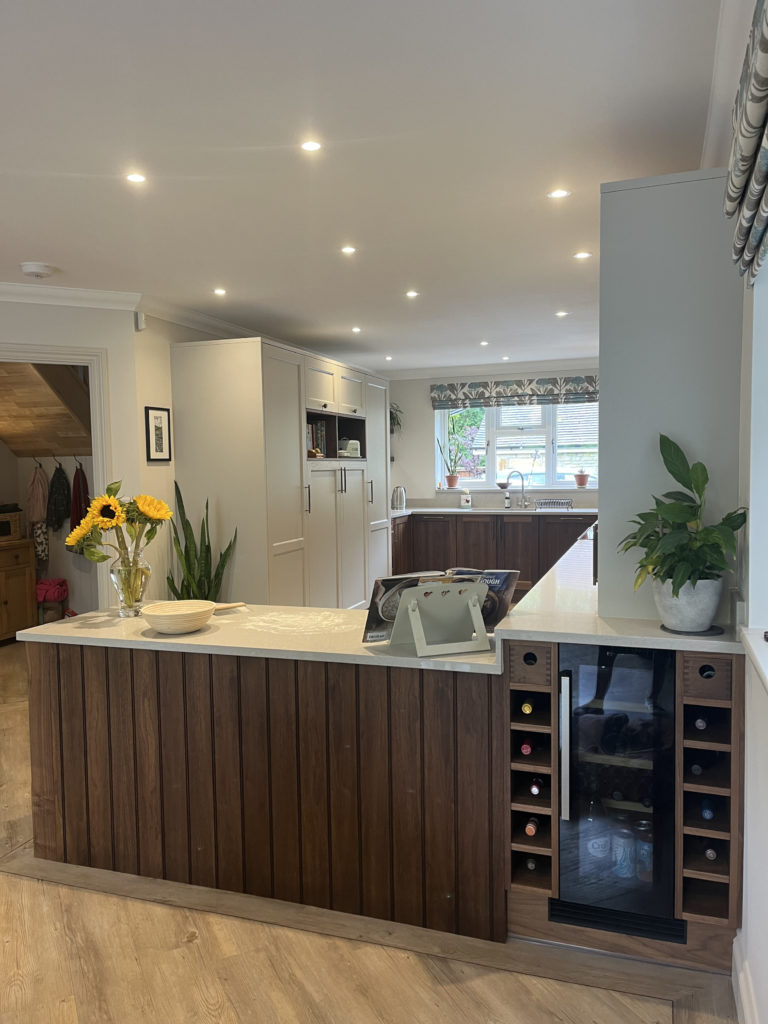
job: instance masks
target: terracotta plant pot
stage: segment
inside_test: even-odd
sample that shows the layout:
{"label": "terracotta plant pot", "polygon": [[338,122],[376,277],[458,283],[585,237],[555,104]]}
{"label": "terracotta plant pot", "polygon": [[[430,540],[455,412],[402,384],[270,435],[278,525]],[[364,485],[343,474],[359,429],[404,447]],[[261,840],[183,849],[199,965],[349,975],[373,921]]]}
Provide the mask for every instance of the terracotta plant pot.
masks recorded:
{"label": "terracotta plant pot", "polygon": [[577,473],[573,475],[577,488],[586,488],[590,474],[588,473]]}
{"label": "terracotta plant pot", "polygon": [[450,474],[446,476],[447,488],[454,488],[458,487],[459,480],[459,476]]}

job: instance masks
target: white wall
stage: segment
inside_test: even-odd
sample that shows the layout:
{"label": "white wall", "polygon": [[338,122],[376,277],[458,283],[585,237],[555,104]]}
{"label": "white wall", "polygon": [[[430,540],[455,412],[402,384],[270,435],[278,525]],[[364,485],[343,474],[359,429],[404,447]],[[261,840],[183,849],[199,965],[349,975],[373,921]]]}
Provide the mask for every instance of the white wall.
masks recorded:
{"label": "white wall", "polygon": [[603,186],[601,248],[600,401],[600,520],[599,611],[604,615],[657,619],[649,584],[633,593],[634,553],[618,555],[616,548],[634,514],[650,507],[651,495],[674,488],[657,451],[660,431],[679,442],[691,460],[702,460],[710,471],[707,516],[716,519],[738,505],[740,364],[742,320],[742,283],[730,260],[733,225],[722,215],[723,172],[694,172],[690,174]]}
{"label": "white wall", "polygon": [[[463,380],[498,379],[515,379],[519,377],[556,376],[568,374],[596,372],[595,366],[550,363],[533,367],[529,364],[495,366],[482,368],[455,368],[448,377],[447,372],[417,379],[390,379],[390,400],[402,408],[403,429],[391,437],[391,454],[394,459],[390,467],[392,487],[399,485],[405,486],[408,506],[458,506],[458,492],[436,493],[435,432],[435,416],[429,395],[430,384]],[[577,507],[596,507],[598,503],[598,488],[574,489],[548,491],[537,487],[535,497],[551,495],[572,498]],[[504,503],[503,492],[473,494],[473,507],[502,508]]]}
{"label": "white wall", "polygon": [[[147,464],[144,434],[144,405],[171,406],[169,347],[172,341],[200,340],[206,335],[147,316],[145,332],[134,332],[134,313],[128,309],[103,309],[24,302],[0,301],[0,360],[22,358],[25,347],[61,351],[63,363],[77,363],[72,353],[97,351],[104,353],[106,364],[104,391],[107,440],[104,473],[89,476],[92,496],[101,493],[110,481],[122,479],[122,494],[149,493],[173,502],[173,463],[160,466]],[[165,581],[168,562],[168,530],[164,528],[148,551],[148,559],[153,566],[153,575],[148,594],[157,597],[168,596]],[[108,586],[103,590],[114,604],[116,599]]]}
{"label": "white wall", "polygon": [[18,474],[18,459],[10,450],[4,442],[0,441],[0,504],[9,504],[19,501]]}

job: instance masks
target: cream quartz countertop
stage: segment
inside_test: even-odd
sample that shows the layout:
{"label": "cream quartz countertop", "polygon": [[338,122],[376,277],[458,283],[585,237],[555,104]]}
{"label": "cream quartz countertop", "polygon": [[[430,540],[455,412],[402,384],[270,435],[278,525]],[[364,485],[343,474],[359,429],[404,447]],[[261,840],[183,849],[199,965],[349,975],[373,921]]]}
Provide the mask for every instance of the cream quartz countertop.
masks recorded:
{"label": "cream quartz countertop", "polygon": [[386,643],[364,644],[362,640],[367,611],[355,610],[251,605],[215,613],[207,625],[194,633],[172,636],[157,633],[141,618],[120,618],[116,610],[93,612],[21,631],[16,636],[21,641],[225,655],[431,669],[470,673],[501,674],[500,648],[491,640],[490,651],[428,658],[417,658],[414,646],[393,647]]}
{"label": "cream quartz countertop", "polygon": [[444,507],[432,506],[430,507],[416,507],[391,511],[391,518],[395,519],[412,514],[429,514],[442,515],[449,514],[470,515],[474,514],[519,515],[533,515],[540,517],[551,515],[598,515],[598,508],[575,508],[570,509],[556,508],[537,509],[533,508],[523,509],[514,507],[510,509],[495,507],[491,508],[475,507]]}
{"label": "cream quartz countertop", "polygon": [[664,632],[657,620],[599,617],[597,610],[597,587],[592,584],[592,541],[581,538],[531,590],[496,628],[497,642],[502,639],[512,639],[625,646],[730,654],[744,651],[736,629],[729,628],[719,637],[686,636]]}

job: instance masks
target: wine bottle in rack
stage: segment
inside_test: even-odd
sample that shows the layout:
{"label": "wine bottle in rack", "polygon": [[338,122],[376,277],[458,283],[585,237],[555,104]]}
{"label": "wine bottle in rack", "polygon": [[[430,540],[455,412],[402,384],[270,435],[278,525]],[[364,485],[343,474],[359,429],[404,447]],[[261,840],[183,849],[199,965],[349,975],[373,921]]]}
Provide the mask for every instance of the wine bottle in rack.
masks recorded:
{"label": "wine bottle in rack", "polygon": [[714,847],[705,845],[703,852],[703,855],[706,860],[713,862],[718,859],[718,855],[717,851]]}
{"label": "wine bottle in rack", "polygon": [[703,713],[699,713],[695,718],[693,723],[694,727],[697,731],[706,731],[709,725],[708,719]]}
{"label": "wine bottle in rack", "polygon": [[527,788],[532,796],[537,797],[541,795],[543,790],[543,780],[538,777],[534,777]]}
{"label": "wine bottle in rack", "polygon": [[527,870],[531,871],[535,871],[537,866],[537,862],[535,857],[527,857],[525,862],[525,866]]}
{"label": "wine bottle in rack", "polygon": [[524,830],[526,835],[533,838],[538,832],[540,823],[538,817],[533,816],[528,819]]}
{"label": "wine bottle in rack", "polygon": [[520,744],[519,750],[522,755],[526,757],[530,756],[536,752],[537,748],[536,742],[531,737],[526,737]]}
{"label": "wine bottle in rack", "polygon": [[529,700],[525,700],[521,705],[521,713],[524,715],[532,715],[534,708],[532,702]]}
{"label": "wine bottle in rack", "polygon": [[712,801],[708,799],[702,799],[700,806],[700,810],[701,818],[706,821],[710,821],[714,819],[715,815],[715,810]]}

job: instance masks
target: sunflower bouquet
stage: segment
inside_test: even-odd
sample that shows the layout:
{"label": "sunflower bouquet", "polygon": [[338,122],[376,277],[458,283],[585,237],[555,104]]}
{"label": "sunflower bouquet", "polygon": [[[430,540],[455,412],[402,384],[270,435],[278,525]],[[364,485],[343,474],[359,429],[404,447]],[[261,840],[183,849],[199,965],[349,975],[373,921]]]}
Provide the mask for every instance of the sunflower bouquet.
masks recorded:
{"label": "sunflower bouquet", "polygon": [[143,548],[152,541],[163,522],[171,518],[173,512],[164,501],[142,494],[126,500],[118,497],[122,481],[108,484],[104,494],[93,499],[84,518],[66,539],[65,544],[94,563],[108,561],[111,557],[102,549],[111,547],[117,554],[110,568],[110,574],[121,601],[121,615],[135,615],[139,613],[144,591],[152,570],[142,558]]}

